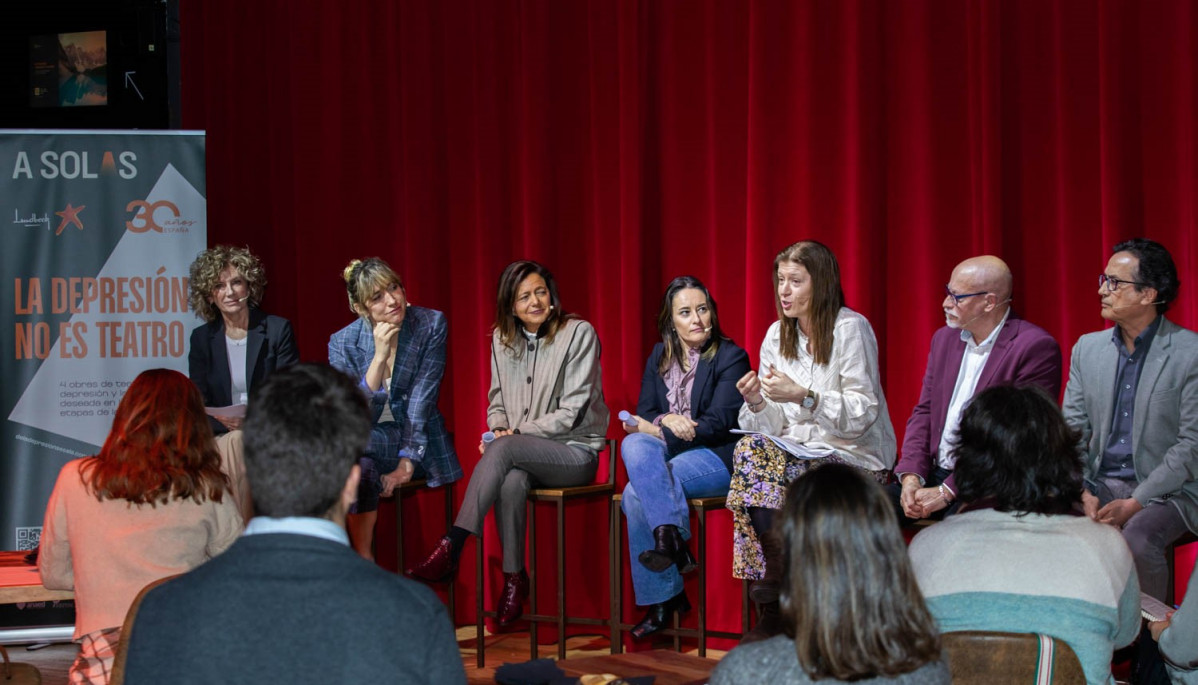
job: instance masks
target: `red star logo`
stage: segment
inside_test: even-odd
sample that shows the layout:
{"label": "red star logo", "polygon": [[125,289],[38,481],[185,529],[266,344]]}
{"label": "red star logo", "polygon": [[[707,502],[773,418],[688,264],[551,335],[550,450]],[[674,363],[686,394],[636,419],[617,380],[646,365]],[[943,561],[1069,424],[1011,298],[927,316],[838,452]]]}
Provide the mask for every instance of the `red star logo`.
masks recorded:
{"label": "red star logo", "polygon": [[59,225],[56,231],[56,236],[61,234],[66,228],[68,224],[74,224],[79,230],[83,230],[83,225],[78,216],[78,213],[85,209],[85,206],[73,207],[69,202],[63,211],[55,212],[57,216],[62,217],[62,221]]}

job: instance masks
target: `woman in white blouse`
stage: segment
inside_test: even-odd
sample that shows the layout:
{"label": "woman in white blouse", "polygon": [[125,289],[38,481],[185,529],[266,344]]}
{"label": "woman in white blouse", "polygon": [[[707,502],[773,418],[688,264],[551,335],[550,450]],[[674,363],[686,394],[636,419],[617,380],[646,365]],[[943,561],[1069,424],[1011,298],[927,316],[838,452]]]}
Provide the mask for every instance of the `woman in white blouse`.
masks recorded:
{"label": "woman in white blouse", "polygon": [[896,455],[896,440],[880,382],[877,341],[867,319],[845,306],[837,259],[827,247],[815,241],[799,241],[780,252],[774,260],[775,298],[778,320],[770,327],[761,346],[759,370],[748,373],[736,384],[745,402],[739,413],[740,428],[754,432],[737,442],[727,506],[734,514],[734,577],[752,580],[750,595],[759,608],[758,627],[745,636],[745,641],[764,639],[781,631],[777,601],[781,571],[780,546],[771,532],[774,512],[782,508],[786,486],[805,471],[826,463],[845,463],[870,472],[881,484],[889,480]]}

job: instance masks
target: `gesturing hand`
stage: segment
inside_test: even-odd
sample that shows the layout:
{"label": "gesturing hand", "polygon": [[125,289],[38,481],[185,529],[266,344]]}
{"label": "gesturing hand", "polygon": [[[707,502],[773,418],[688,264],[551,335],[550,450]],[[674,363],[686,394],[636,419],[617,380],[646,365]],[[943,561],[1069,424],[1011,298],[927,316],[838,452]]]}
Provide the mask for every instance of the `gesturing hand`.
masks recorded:
{"label": "gesturing hand", "polygon": [[738,380],[736,386],[747,404],[756,411],[760,409],[760,405],[765,401],[762,395],[762,387],[760,379],[755,371],[750,370]]}
{"label": "gesturing hand", "polygon": [[762,392],[767,399],[777,403],[788,402],[799,403],[807,396],[807,389],[800,385],[784,373],[776,370],[773,366],[761,381]]}

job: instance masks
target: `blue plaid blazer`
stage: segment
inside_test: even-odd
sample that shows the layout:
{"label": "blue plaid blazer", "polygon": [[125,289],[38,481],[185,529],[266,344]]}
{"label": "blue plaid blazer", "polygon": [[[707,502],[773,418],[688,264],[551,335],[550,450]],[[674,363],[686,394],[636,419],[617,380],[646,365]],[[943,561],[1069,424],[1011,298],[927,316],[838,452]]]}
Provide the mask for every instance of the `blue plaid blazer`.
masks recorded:
{"label": "blue plaid blazer", "polygon": [[[458,480],[463,474],[443,417],[437,406],[440,386],[446,363],[447,322],[442,312],[412,305],[407,311],[398,339],[398,347],[390,391],[390,409],[397,423],[373,432],[371,449],[387,463],[397,463],[399,457],[406,457],[422,467],[429,485],[436,486]],[[374,355],[374,340],[371,326],[362,318],[330,336],[328,351],[330,365],[358,379],[365,390],[365,374]],[[381,389],[370,394],[370,404],[375,422],[381,415],[389,394]]]}

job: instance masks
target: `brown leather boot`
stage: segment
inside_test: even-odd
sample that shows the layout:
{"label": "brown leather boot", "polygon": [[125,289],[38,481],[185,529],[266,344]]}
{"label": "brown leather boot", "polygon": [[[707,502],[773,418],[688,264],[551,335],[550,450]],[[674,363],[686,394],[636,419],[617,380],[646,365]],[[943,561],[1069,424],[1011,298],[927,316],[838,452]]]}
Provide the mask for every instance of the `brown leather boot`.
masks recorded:
{"label": "brown leather boot", "polygon": [[772,637],[783,633],[783,624],[778,601],[757,605],[758,620],[756,625],[742,637],[739,644],[746,644],[768,639]]}
{"label": "brown leather boot", "polygon": [[783,566],[782,544],[776,533],[771,532],[764,535],[761,540],[762,549],[765,562],[765,573],[763,579],[750,582],[749,595],[751,600],[758,605],[764,605],[778,602]]}

